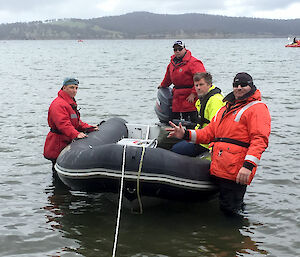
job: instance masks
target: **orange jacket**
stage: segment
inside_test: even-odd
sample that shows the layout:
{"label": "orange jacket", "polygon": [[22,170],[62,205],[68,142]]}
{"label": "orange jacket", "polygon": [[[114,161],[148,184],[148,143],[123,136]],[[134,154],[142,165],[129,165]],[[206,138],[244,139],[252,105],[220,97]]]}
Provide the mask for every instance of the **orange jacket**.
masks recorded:
{"label": "orange jacket", "polygon": [[259,90],[256,90],[253,95],[245,100],[241,100],[229,102],[217,112],[215,116],[211,121],[209,125],[202,129],[194,131],[188,131],[190,140],[195,143],[208,143],[212,142],[212,161],[210,171],[212,175],[223,178],[235,181],[240,168],[244,166],[252,171],[248,184],[250,184],[254,176],[262,154],[268,146],[268,140],[271,128],[271,119],[269,111],[267,107],[261,100],[261,94]]}

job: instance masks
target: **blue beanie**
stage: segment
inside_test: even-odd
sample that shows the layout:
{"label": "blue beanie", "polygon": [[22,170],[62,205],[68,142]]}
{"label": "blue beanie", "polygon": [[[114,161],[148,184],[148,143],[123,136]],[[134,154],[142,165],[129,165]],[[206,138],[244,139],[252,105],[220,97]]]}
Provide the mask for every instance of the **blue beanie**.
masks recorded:
{"label": "blue beanie", "polygon": [[72,85],[78,85],[79,83],[79,81],[77,79],[69,77],[65,78],[63,82],[63,86]]}

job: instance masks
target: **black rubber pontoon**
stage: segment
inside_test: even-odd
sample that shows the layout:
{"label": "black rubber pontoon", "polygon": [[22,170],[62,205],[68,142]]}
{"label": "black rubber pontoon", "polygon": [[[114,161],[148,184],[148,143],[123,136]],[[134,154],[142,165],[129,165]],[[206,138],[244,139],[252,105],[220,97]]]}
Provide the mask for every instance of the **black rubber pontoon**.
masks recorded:
{"label": "black rubber pontoon", "polygon": [[[162,148],[140,147],[127,145],[126,149],[124,185],[124,195],[127,199],[132,200],[136,199],[138,193],[141,196],[147,196],[173,200],[196,201],[210,197],[216,193],[216,188],[210,180],[209,173],[210,161],[205,159],[183,156]],[[128,137],[128,133],[127,124],[125,120],[118,118],[112,118],[99,126],[99,130],[89,134],[88,138],[81,139],[72,143],[63,150],[59,156],[56,163],[55,168],[61,180],[72,189],[81,191],[92,192],[102,192],[119,193],[123,158],[124,145],[118,144],[118,141]],[[139,175],[138,173],[140,165],[142,167]],[[136,191],[139,184],[139,192]]]}

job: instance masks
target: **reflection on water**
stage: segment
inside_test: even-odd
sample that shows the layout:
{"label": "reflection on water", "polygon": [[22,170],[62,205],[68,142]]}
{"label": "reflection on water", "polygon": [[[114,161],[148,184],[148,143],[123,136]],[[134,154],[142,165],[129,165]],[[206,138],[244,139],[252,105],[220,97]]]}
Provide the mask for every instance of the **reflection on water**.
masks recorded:
{"label": "reflection on water", "polygon": [[[253,227],[245,217],[227,218],[219,211],[217,201],[213,200],[199,204],[188,204],[171,202],[144,210],[144,214],[140,215],[134,214],[127,209],[122,210],[117,251],[117,256],[215,256],[219,257],[228,256],[243,256],[243,254],[258,254],[267,255],[267,251],[261,248],[258,243],[252,240],[250,236],[244,234],[251,234]],[[102,194],[89,194],[77,192],[70,192],[57,177],[54,177],[52,183],[46,190],[48,197],[49,204],[45,207],[48,224],[52,229],[60,231],[64,237],[72,239],[75,244],[61,249],[57,256],[69,253],[79,254],[79,256],[111,256],[113,247],[116,219],[117,205],[111,202]],[[255,224],[256,227],[262,224]]]}

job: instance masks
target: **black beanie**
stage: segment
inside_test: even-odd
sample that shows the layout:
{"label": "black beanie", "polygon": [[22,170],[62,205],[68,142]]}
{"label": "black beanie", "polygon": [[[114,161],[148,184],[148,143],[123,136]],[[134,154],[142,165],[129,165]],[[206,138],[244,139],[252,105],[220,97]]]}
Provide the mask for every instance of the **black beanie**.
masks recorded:
{"label": "black beanie", "polygon": [[240,85],[244,84],[248,85],[252,88],[254,87],[253,80],[251,76],[248,73],[243,72],[236,74],[236,76],[234,78],[233,82],[233,86],[236,85]]}

